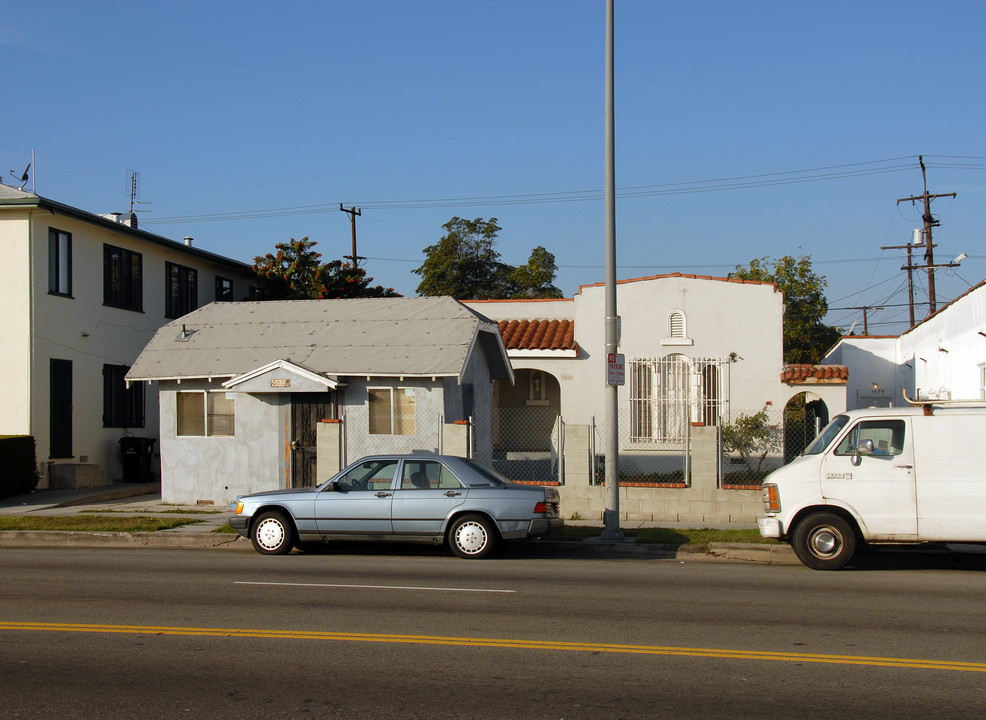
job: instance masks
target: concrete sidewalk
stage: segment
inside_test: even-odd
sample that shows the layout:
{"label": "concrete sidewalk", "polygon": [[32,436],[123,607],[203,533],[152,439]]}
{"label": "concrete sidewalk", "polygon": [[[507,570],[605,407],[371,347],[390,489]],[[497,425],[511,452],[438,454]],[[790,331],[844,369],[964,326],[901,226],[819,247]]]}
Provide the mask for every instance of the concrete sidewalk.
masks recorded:
{"label": "concrete sidewalk", "polygon": [[[145,547],[222,548],[253,551],[251,543],[237,534],[214,532],[227,523],[233,513],[228,507],[175,505],[162,503],[159,483],[118,483],[108,487],[71,490],[40,490],[28,494],[0,499],[0,516],[63,516],[80,514],[168,515],[195,519],[194,523],[162,531],[126,533],[50,531],[0,531],[0,547],[74,546],[79,547]],[[799,564],[789,546],[734,543],[713,543],[707,552],[680,550],[678,546],[631,542],[605,543],[594,538],[580,542],[546,540],[510,543],[508,552],[539,557],[648,557],[657,559],[750,561],[774,564]],[[690,528],[689,524],[628,521],[622,525],[623,531],[651,527]],[[603,528],[599,522],[567,520],[565,525]],[[730,528],[751,528],[755,525],[723,525]]]}

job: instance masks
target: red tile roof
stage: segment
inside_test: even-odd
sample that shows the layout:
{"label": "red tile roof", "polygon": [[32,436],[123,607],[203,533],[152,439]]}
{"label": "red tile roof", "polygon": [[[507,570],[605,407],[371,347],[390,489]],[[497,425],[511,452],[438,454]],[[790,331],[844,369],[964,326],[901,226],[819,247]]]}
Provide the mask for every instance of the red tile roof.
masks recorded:
{"label": "red tile roof", "polygon": [[574,338],[574,322],[570,320],[501,320],[498,325],[506,350],[573,350],[577,348]]}
{"label": "red tile roof", "polygon": [[782,370],[781,381],[788,384],[847,384],[849,373],[847,366],[843,365],[822,365],[800,364],[789,364]]}

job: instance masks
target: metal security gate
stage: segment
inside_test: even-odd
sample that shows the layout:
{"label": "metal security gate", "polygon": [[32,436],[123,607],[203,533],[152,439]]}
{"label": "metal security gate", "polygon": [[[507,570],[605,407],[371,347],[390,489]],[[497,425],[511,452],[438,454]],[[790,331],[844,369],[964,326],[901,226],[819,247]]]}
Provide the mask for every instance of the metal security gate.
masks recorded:
{"label": "metal security gate", "polygon": [[334,393],[299,393],[292,396],[292,414],[291,467],[292,487],[312,487],[316,486],[317,452],[317,425],[324,419],[335,419],[336,408],[334,400]]}

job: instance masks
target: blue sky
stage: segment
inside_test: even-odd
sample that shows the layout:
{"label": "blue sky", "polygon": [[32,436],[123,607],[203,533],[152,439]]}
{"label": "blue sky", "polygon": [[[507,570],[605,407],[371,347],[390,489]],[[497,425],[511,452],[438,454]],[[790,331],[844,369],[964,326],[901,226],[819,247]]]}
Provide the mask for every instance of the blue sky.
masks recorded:
{"label": "blue sky", "polygon": [[[96,213],[129,209],[128,171],[139,171],[142,227],[170,238],[194,237],[196,246],[248,262],[289,238],[311,237],[327,261],[350,254],[350,222],[338,204],[362,208],[357,226],[359,253],[375,281],[412,296],[420,279],[412,273],[451,216],[499,218],[501,260],[520,265],[538,244],[556,255],[558,284],[569,297],[583,284],[603,281],[604,0],[464,2],[460,0],[321,2],[100,2],[3,0],[0,39],[5,69],[0,169],[9,185],[35,153],[37,193]],[[868,313],[871,333],[900,332],[907,317],[903,252],[880,247],[905,244],[920,221],[920,208],[896,200],[923,192],[918,155],[926,156],[929,192],[958,194],[933,201],[937,263],[968,253],[960,268],[936,272],[939,301],[948,301],[986,277],[986,93],[985,2],[909,2],[671,2],[615,0],[617,245],[620,278],[675,272],[720,276],[755,257],[806,253],[827,281],[830,307],[886,306]],[[861,328],[861,310],[832,310],[829,322]],[[927,300],[926,278],[917,274],[917,300]]]}

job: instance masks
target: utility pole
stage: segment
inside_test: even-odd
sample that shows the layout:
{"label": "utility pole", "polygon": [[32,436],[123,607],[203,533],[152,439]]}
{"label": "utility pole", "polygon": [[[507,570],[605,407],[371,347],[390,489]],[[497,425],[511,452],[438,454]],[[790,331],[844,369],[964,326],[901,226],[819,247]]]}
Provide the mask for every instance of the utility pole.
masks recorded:
{"label": "utility pole", "polygon": [[[919,162],[922,172],[924,191],[922,195],[903,198],[897,200],[898,206],[901,202],[923,200],[923,214],[925,249],[925,268],[928,273],[929,297],[929,315],[935,313],[937,308],[935,290],[934,270],[938,267],[954,266],[954,264],[935,266],[933,256],[932,228],[940,225],[940,221],[931,214],[930,204],[933,199],[944,197],[956,197],[956,193],[936,194],[929,194],[927,190],[926,169],[922,156],[919,156]],[[909,261],[907,268],[913,267]]]}
{"label": "utility pole", "polygon": [[[604,198],[605,296],[604,319],[606,356],[615,358],[618,348],[618,336],[616,268],[615,177],[614,68],[614,0],[607,0],[606,15],[606,68],[604,110],[605,121],[604,160]],[[607,379],[604,397],[604,402],[607,431],[605,462],[605,494],[604,529],[601,537],[604,541],[615,542],[625,540],[620,528],[619,507],[619,450],[618,407],[619,387]]]}
{"label": "utility pole", "polygon": [[[912,243],[904,246],[881,246],[881,250],[896,249],[906,249],[907,253],[907,258],[906,265],[900,269],[907,271],[908,285],[909,327],[913,327],[915,323],[913,277],[912,251],[913,247],[919,243],[913,240]],[[915,238],[923,234],[923,230],[919,229],[915,229],[912,238]]]}
{"label": "utility pole", "polygon": [[885,307],[862,306],[858,307],[846,308],[852,310],[863,310],[864,328],[864,336],[869,336],[868,327],[868,321],[867,310],[883,310]]}
{"label": "utility pole", "polygon": [[354,269],[358,267],[358,261],[367,258],[357,255],[356,225],[356,217],[361,215],[361,210],[354,207],[346,209],[341,202],[339,210],[350,215],[352,228],[352,255],[342,257],[352,260]]}

